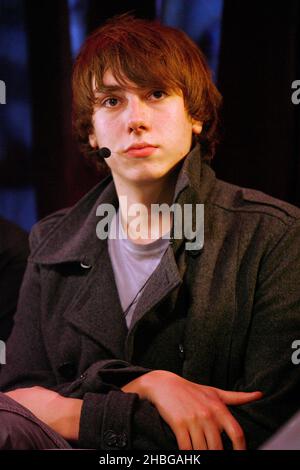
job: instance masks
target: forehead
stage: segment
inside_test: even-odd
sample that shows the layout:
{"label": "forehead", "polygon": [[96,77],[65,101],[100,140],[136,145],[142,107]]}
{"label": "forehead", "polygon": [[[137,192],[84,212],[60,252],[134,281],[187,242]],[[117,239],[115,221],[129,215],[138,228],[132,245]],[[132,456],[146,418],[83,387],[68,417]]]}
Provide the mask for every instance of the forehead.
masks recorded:
{"label": "forehead", "polygon": [[128,79],[124,74],[121,75],[122,79],[122,80],[121,84],[116,78],[113,73],[110,69],[107,69],[103,75],[103,83],[105,86],[118,85],[125,85],[131,87],[137,87],[137,85],[133,82]]}
{"label": "forehead", "polygon": [[97,84],[95,75],[93,76],[92,83],[92,88],[94,93],[96,97],[102,94],[117,92],[124,92],[143,93],[144,91],[148,91],[152,89],[156,89],[163,90],[167,92],[171,95],[176,95],[184,99],[183,91],[178,87],[169,86],[161,81],[153,83],[149,80],[148,84],[144,79],[142,85],[130,80],[127,76],[123,73],[118,74],[118,79],[114,74],[111,69],[107,69],[104,73],[102,77],[98,78],[98,82]]}
{"label": "forehead", "polygon": [[95,75],[93,78],[93,92],[103,93],[109,91],[123,91],[127,90],[132,91],[136,91],[142,89],[137,84],[131,81],[124,75],[122,75],[122,82],[118,81],[109,68],[103,75],[102,79],[102,83],[97,85]]}

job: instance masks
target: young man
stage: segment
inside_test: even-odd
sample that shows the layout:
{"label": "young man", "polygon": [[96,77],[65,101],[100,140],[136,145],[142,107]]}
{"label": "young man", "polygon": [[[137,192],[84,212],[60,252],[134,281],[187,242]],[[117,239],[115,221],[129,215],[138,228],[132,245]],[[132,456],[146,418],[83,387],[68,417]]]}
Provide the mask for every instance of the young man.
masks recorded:
{"label": "young man", "polygon": [[[234,186],[218,180],[208,164],[213,155],[220,97],[212,81],[201,52],[184,33],[165,26],[126,16],[111,20],[87,39],[75,64],[73,79],[75,125],[83,151],[92,158],[99,148],[108,147],[112,152],[105,161],[112,173],[72,208],[53,214],[36,225],[31,234],[32,250],[22,289],[14,331],[7,347],[7,363],[0,377],[3,399],[26,408],[60,437],[79,447],[107,449],[220,449],[231,446],[235,449],[255,448],[267,439],[299,407],[299,371],[291,360],[293,341],[300,337],[300,290],[299,209],[255,191]],[[189,210],[181,236],[175,236],[176,216],[166,212],[160,217],[151,216],[152,204],[174,204],[183,211]],[[116,210],[107,229],[108,237],[103,237],[105,213],[111,206]],[[134,204],[144,208],[139,221],[144,231],[135,230]],[[204,242],[188,245],[195,230],[204,231]],[[126,237],[113,237],[114,228]],[[204,220],[198,217],[203,204]]]}

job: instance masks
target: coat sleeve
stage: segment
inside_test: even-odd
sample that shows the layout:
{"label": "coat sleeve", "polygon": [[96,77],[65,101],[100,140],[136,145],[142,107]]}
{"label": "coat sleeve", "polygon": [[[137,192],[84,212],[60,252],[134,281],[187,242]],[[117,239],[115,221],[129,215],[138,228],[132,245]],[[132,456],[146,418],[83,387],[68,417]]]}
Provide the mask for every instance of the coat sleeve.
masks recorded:
{"label": "coat sleeve", "polygon": [[44,346],[39,322],[40,300],[39,267],[28,262],[20,292],[17,310],[15,317],[15,325],[6,345],[6,360],[1,369],[0,378],[0,391],[7,391],[22,387],[27,387],[35,385],[40,385],[49,388],[55,384],[55,378],[50,366]]}
{"label": "coat sleeve", "polygon": [[175,437],[170,428],[162,419],[154,406],[148,400],[140,400],[137,394],[124,392],[118,387],[151,370],[132,365],[124,361],[112,359],[113,360],[101,360],[94,363],[75,381],[54,387],[63,396],[83,399],[83,404],[80,422],[79,444],[80,448],[93,448],[105,450],[132,449],[178,449]]}
{"label": "coat sleeve", "polygon": [[260,270],[258,276],[253,312],[244,361],[244,370],[241,378],[232,388],[238,391],[248,391],[261,390],[264,395],[262,399],[240,407],[231,407],[231,411],[243,428],[249,448],[257,448],[300,408],[300,367],[294,359],[295,353],[293,343],[300,340],[300,221],[296,220],[284,232],[261,262]]}
{"label": "coat sleeve", "polygon": [[[119,387],[150,370],[123,362],[115,359],[96,362],[83,374],[73,382],[62,384],[58,384],[47,354],[40,325],[41,297],[40,274],[39,266],[29,260],[20,293],[14,328],[6,346],[6,364],[2,367],[0,375],[0,390],[4,392],[18,388],[29,387],[37,385],[54,390],[67,397],[75,397],[83,399],[83,403],[80,426],[79,446],[84,448],[113,449],[148,448],[146,449],[176,448],[176,442],[173,433],[160,417],[156,409],[148,401],[139,399],[138,395],[125,393]],[[30,238],[31,249],[33,250],[39,241],[34,228]]]}

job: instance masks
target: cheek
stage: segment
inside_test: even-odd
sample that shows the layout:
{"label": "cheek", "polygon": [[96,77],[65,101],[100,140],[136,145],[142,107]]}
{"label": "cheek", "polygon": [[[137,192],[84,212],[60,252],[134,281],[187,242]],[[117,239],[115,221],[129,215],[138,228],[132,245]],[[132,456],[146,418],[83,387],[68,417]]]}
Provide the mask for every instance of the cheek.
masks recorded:
{"label": "cheek", "polygon": [[180,106],[175,106],[166,113],[165,120],[167,127],[177,134],[184,134],[188,131],[192,131],[192,123],[184,107]]}
{"label": "cheek", "polygon": [[101,136],[104,135],[109,128],[112,127],[115,120],[107,117],[100,110],[95,112],[93,121],[94,131],[97,136]]}
{"label": "cheek", "polygon": [[112,119],[106,119],[99,122],[98,129],[98,135],[102,137],[100,138],[105,138],[110,137],[115,139],[116,137],[120,137],[121,127],[120,122],[121,121],[116,118]]}

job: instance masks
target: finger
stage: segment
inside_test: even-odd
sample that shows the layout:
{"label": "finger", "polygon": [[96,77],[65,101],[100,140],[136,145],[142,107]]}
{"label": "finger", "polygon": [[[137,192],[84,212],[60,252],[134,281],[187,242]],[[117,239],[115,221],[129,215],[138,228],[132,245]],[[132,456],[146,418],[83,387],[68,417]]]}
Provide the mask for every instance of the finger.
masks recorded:
{"label": "finger", "polygon": [[181,450],[193,450],[191,439],[188,430],[185,428],[181,428],[179,429],[175,429],[177,430],[172,429],[175,435],[177,441],[178,449]]}
{"label": "finger", "polygon": [[240,425],[237,421],[227,409],[222,415],[222,427],[232,442],[233,448],[235,450],[246,450],[246,442],[243,430]]}
{"label": "finger", "polygon": [[262,392],[258,391],[252,392],[243,392],[227,391],[219,389],[216,389],[218,395],[221,400],[225,403],[229,405],[239,405],[251,402],[262,398],[263,396]]}
{"label": "finger", "polygon": [[208,448],[207,442],[205,436],[205,435],[200,425],[198,425],[192,424],[189,430],[191,442],[192,444],[192,449],[195,450],[207,450]]}
{"label": "finger", "polygon": [[210,450],[223,450],[223,443],[221,437],[221,432],[218,428],[218,426],[213,423],[210,423],[204,427],[205,438],[207,445],[207,449]]}

